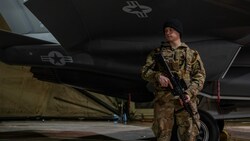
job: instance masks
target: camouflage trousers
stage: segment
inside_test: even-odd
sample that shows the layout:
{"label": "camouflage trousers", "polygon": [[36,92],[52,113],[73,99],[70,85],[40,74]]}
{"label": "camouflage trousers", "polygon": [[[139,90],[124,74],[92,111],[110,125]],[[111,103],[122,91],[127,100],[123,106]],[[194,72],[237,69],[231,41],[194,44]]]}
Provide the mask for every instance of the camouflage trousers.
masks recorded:
{"label": "camouflage trousers", "polygon": [[[188,112],[184,110],[179,110],[184,108],[180,105],[179,99],[175,99],[170,93],[168,94],[158,94],[154,103],[154,121],[152,127],[152,129],[154,133],[157,138],[157,141],[170,141],[172,132],[172,130],[175,120],[178,127],[177,133],[180,135],[181,141],[196,141],[196,136],[197,136],[199,132],[197,127],[194,123]],[[195,116],[194,117],[200,127],[199,116],[197,109],[197,102],[196,98],[192,98],[190,102],[193,111]],[[176,119],[173,118],[175,117]]]}

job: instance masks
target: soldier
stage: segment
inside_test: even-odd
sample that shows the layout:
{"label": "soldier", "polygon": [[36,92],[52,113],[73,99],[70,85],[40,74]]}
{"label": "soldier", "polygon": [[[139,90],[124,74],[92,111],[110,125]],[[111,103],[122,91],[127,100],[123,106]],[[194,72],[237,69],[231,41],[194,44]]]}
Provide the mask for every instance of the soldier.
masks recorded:
{"label": "soldier", "polygon": [[163,42],[161,47],[155,49],[147,56],[146,63],[142,68],[142,78],[152,84],[153,84],[155,97],[154,102],[154,121],[152,127],[152,129],[158,141],[170,141],[171,138],[172,128],[174,124],[174,116],[176,119],[176,123],[178,127],[178,133],[180,136],[182,141],[195,141],[198,134],[199,130],[190,116],[188,112],[183,109],[182,102],[179,98],[172,95],[170,90],[174,88],[173,87],[168,77],[164,75],[164,73],[159,65],[155,59],[155,54],[160,52],[164,58],[165,61],[169,66],[172,72],[173,73],[177,74],[179,78],[184,80],[188,88],[185,91],[185,102],[189,102],[192,108],[193,113],[195,119],[199,126],[200,126],[198,110],[197,109],[197,104],[198,102],[197,95],[203,87],[205,79],[205,70],[201,59],[198,52],[188,47],[185,43],[181,42],[181,38],[183,33],[182,25],[180,21],[176,19],[171,19],[164,23],[163,28],[164,35],[166,42]]}

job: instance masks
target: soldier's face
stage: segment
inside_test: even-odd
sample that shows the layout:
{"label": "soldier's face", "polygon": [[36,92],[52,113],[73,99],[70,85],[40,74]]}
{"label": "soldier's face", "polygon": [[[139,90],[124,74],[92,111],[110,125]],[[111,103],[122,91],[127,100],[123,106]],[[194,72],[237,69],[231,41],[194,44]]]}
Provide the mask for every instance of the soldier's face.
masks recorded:
{"label": "soldier's face", "polygon": [[164,30],[165,36],[166,41],[171,42],[173,42],[180,39],[180,36],[178,32],[174,29],[170,27],[166,27]]}

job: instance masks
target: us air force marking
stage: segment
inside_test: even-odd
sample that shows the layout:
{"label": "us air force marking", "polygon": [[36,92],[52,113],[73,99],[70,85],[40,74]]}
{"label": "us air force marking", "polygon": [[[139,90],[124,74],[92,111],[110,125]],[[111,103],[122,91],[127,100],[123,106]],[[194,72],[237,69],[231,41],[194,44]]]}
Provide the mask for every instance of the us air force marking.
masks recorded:
{"label": "us air force marking", "polygon": [[140,18],[146,18],[148,17],[147,13],[150,13],[152,10],[153,9],[149,7],[144,5],[141,5],[137,2],[139,1],[127,1],[128,6],[124,6],[122,9],[124,11],[131,14],[135,14]]}
{"label": "us air force marking", "polygon": [[49,62],[54,65],[58,66],[62,66],[66,64],[67,63],[73,63],[73,60],[71,56],[63,56],[63,54],[57,51],[52,51],[48,53],[48,56],[41,56],[41,57],[42,62]]}

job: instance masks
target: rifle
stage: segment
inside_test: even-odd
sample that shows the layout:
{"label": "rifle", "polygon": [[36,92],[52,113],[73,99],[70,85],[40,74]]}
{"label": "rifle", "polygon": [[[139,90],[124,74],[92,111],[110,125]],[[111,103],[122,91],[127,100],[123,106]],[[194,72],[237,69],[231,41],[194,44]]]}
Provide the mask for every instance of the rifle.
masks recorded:
{"label": "rifle", "polygon": [[198,131],[199,129],[199,128],[198,124],[194,118],[194,115],[191,106],[189,102],[185,102],[186,98],[185,94],[184,93],[187,88],[186,84],[183,79],[180,80],[177,74],[174,75],[171,71],[167,63],[165,62],[163,57],[161,53],[156,53],[155,55],[156,59],[161,67],[163,67],[165,74],[169,79],[173,86],[172,93],[175,96],[179,96],[183,104],[184,109],[188,112],[193,121],[197,127]]}

